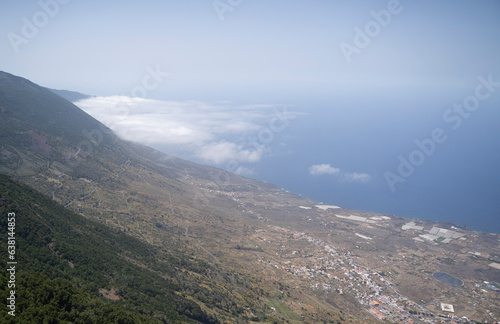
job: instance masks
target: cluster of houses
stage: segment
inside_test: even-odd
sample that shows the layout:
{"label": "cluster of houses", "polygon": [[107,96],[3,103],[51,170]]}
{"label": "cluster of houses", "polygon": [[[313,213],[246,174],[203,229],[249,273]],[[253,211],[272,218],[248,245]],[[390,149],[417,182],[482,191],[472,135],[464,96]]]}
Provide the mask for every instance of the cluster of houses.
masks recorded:
{"label": "cluster of houses", "polygon": [[314,256],[313,264],[308,263],[310,259],[301,262],[296,256],[303,253],[296,251],[292,251],[294,262],[300,264],[293,264],[291,260],[281,262],[261,259],[259,261],[304,279],[312,281],[311,289],[333,290],[340,294],[348,293],[356,298],[359,303],[364,306],[367,311],[375,317],[381,320],[388,320],[400,322],[412,323],[416,320],[423,322],[433,323],[437,320],[443,320],[443,317],[434,314],[401,294],[395,290],[392,283],[377,272],[354,262],[354,256],[348,251],[337,251],[327,243],[303,233],[276,226],[270,226],[274,230],[286,233],[291,238],[303,240],[321,248],[323,252]]}

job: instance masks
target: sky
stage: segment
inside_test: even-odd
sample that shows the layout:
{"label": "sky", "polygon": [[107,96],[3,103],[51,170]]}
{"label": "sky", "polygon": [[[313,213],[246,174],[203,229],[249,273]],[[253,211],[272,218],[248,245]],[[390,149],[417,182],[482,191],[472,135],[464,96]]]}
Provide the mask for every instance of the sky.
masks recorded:
{"label": "sky", "polygon": [[[500,0],[405,0],[397,1],[273,0],[107,1],[41,0],[2,2],[0,15],[0,69],[50,88],[70,90],[97,96],[76,104],[126,139],[144,143],[171,154],[220,167],[240,174],[274,182],[300,193],[318,195],[313,186],[336,192],[350,206],[381,210],[384,206],[355,204],[355,195],[372,202],[382,189],[388,198],[379,203],[390,207],[407,202],[400,194],[413,195],[444,186],[459,188],[481,187],[496,190],[499,135],[498,130],[500,93]],[[481,193],[481,203],[489,206],[488,213],[498,207],[497,199]],[[443,203],[444,208],[464,197],[455,197],[456,192]],[[441,201],[434,196],[423,199]]]}
{"label": "sky", "polygon": [[[499,52],[500,2],[496,0],[474,1],[453,0],[445,1],[319,1],[292,0],[260,1],[235,0],[147,1],[115,1],[41,0],[40,1],[4,2],[0,13],[1,49],[1,62],[3,69],[49,87],[66,88],[94,95],[130,95],[133,88],[141,84],[149,66],[170,74],[152,91],[148,91],[146,97],[156,99],[241,100],[257,102],[280,99],[291,94],[316,95],[332,95],[349,92],[412,91],[416,87],[466,87],[481,74],[499,71],[496,62]],[[368,32],[367,39],[359,36],[357,48],[355,41],[356,29]]]}

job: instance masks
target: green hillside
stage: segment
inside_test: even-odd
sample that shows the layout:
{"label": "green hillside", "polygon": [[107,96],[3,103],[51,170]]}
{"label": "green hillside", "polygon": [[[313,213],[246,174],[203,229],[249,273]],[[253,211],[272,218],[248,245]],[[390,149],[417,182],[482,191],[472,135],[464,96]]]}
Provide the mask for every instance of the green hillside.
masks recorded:
{"label": "green hillside", "polygon": [[[181,296],[178,292],[200,289],[191,284],[189,276],[180,271],[179,267],[194,273],[202,272],[208,266],[202,262],[189,261],[182,255],[169,255],[125,234],[71,212],[28,187],[0,175],[0,213],[2,217],[0,223],[1,251],[7,251],[7,213],[16,213],[16,257],[18,261],[16,276],[17,305],[15,323],[57,323],[51,319],[77,323],[133,323],[192,322],[217,323],[216,319],[203,312],[197,304]],[[8,297],[6,272],[2,270],[0,289],[3,301]],[[116,291],[117,301],[106,300],[100,293],[102,289]],[[2,319],[11,318],[3,306],[0,311]],[[2,268],[7,269],[6,253],[2,252]]]}

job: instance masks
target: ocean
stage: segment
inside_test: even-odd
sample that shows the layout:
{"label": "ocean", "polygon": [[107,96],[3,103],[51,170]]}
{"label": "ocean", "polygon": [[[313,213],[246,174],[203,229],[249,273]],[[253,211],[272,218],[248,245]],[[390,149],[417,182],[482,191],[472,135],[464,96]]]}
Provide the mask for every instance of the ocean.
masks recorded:
{"label": "ocean", "polygon": [[[443,222],[449,222],[475,230],[500,233],[500,126],[500,99],[493,97],[481,102],[478,108],[465,118],[450,110],[456,102],[460,103],[466,96],[458,94],[452,96],[450,94],[426,98],[409,98],[404,96],[394,99],[374,96],[355,99],[329,98],[312,102],[308,100],[296,101],[291,109],[302,113],[267,144],[269,152],[259,163],[252,166],[255,171],[254,178],[272,183],[290,192],[321,202],[364,211]],[[316,164],[327,164],[340,170],[338,174],[310,175],[309,168]],[[362,182],[351,180],[344,174],[365,173],[371,177],[370,181]],[[402,160],[406,161],[406,168],[400,166]],[[463,119],[458,126],[458,117]]]}

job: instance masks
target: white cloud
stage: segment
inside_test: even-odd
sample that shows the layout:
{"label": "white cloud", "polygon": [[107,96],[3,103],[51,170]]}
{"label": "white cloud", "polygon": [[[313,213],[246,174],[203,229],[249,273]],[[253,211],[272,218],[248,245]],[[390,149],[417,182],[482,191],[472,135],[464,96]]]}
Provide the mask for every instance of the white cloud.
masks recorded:
{"label": "white cloud", "polygon": [[340,171],[340,169],[332,167],[330,164],[319,164],[315,165],[312,165],[309,169],[309,173],[312,175],[321,175],[328,174],[332,175],[333,174],[338,174]]}
{"label": "white cloud", "polygon": [[365,173],[349,172],[345,172],[338,168],[333,167],[329,164],[316,164],[309,167],[309,173],[314,176],[321,175],[334,175],[346,181],[353,182],[366,183],[371,181],[371,176]]}
{"label": "white cloud", "polygon": [[[77,106],[110,128],[119,136],[127,140],[154,146],[161,146],[164,151],[170,148],[182,157],[187,158],[196,158],[216,164],[222,164],[232,160],[241,163],[253,163],[259,161],[266,151],[265,143],[260,143],[258,133],[264,129],[283,124],[276,124],[276,119],[285,122],[296,117],[296,113],[288,112],[278,105],[261,104],[257,105],[234,105],[229,102],[210,103],[198,101],[166,101],[118,96],[95,97],[75,102]],[[253,142],[247,141],[250,137],[254,138]]]}
{"label": "white cloud", "polygon": [[239,166],[234,173],[239,174],[237,175],[250,176],[255,175],[255,171],[253,169],[242,166]]}
{"label": "white cloud", "polygon": [[363,173],[355,173],[357,172],[352,173],[346,172],[347,173],[343,173],[342,176],[345,180],[353,182],[357,182],[364,183],[371,181],[371,177],[369,174]]}
{"label": "white cloud", "polygon": [[242,145],[238,145],[234,143],[225,141],[219,142],[212,142],[208,144],[201,147],[198,152],[197,156],[205,160],[215,162],[213,163],[219,164],[223,163],[227,161],[234,160],[238,162],[256,162],[260,160],[265,150],[263,146],[257,148],[252,150],[250,149],[245,149]]}

